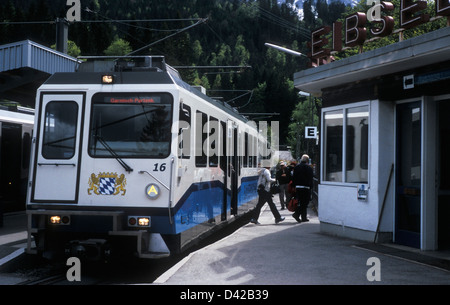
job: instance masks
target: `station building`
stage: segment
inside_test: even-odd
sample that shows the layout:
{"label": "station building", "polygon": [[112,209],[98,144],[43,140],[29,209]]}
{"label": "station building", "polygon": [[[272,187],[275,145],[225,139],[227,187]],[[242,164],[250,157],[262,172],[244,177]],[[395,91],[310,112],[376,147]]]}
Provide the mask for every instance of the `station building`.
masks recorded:
{"label": "station building", "polygon": [[383,242],[391,241],[395,243],[427,250],[450,249],[450,26],[426,34],[313,68],[294,73],[294,87],[322,98],[320,135],[321,155],[320,182],[318,191],[320,228],[322,232],[363,240]]}

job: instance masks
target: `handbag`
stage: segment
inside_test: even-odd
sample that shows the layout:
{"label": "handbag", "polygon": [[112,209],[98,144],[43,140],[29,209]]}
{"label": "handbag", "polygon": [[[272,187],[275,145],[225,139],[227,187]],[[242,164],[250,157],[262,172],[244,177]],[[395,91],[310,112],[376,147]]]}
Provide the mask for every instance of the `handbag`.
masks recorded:
{"label": "handbag", "polygon": [[293,181],[290,181],[287,188],[289,194],[294,195],[296,191],[295,185],[294,185]]}
{"label": "handbag", "polygon": [[271,194],[276,194],[280,193],[280,188],[278,184],[279,183],[274,183],[271,185],[271,189],[270,187]]}
{"label": "handbag", "polygon": [[293,212],[295,212],[297,208],[298,204],[298,202],[297,198],[294,197],[296,196],[292,197],[288,203],[287,207],[288,211]]}

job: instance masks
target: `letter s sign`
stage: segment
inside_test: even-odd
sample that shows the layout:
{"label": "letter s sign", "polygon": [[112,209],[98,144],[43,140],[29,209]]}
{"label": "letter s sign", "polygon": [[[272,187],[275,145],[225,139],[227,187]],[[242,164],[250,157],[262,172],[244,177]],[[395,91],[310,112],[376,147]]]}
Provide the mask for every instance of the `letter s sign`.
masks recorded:
{"label": "letter s sign", "polygon": [[66,15],[66,19],[70,22],[77,21],[81,21],[81,7],[80,0],[67,0],[66,4],[67,6],[71,6],[68,10]]}

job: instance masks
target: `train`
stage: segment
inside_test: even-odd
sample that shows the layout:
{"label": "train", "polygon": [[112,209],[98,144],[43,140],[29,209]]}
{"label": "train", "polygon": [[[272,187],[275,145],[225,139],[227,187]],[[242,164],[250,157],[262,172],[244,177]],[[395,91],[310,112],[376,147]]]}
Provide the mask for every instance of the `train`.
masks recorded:
{"label": "train", "polygon": [[0,214],[10,212],[25,211],[26,195],[25,197],[27,186],[30,160],[31,146],[31,141],[33,132],[34,116],[34,110],[30,108],[14,105],[8,102],[8,106],[1,105],[0,108]]}
{"label": "train", "polygon": [[253,210],[257,202],[258,162],[270,159],[267,138],[252,121],[241,115],[226,103],[208,97],[204,91],[183,81],[178,71],[166,63],[164,56],[103,57],[84,57],[76,71],[68,73],[55,73],[37,90],[35,122],[27,196],[28,238],[26,252],[51,258],[61,254],[94,260],[115,256],[132,255],[146,259],[158,259],[183,252],[203,238],[230,224],[236,219]]}

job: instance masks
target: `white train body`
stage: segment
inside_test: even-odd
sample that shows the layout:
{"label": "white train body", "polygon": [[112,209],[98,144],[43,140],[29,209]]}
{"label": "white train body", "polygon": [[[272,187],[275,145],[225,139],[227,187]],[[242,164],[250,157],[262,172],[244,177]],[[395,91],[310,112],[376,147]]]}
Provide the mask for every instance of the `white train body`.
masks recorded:
{"label": "white train body", "polygon": [[[257,148],[264,140],[255,127],[225,104],[210,99],[181,80],[177,72],[165,64],[163,57],[144,57],[134,60],[111,62],[89,62],[73,73],[56,73],[37,90],[35,128],[27,201],[29,224],[28,252],[45,253],[64,244],[66,253],[100,257],[112,249],[133,251],[140,257],[151,258],[165,256],[182,251],[188,244],[220,225],[228,223],[233,216],[250,211],[256,203],[257,161]],[[32,236],[36,242],[36,248],[32,248]]]}

